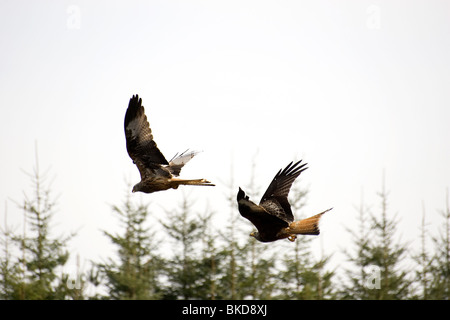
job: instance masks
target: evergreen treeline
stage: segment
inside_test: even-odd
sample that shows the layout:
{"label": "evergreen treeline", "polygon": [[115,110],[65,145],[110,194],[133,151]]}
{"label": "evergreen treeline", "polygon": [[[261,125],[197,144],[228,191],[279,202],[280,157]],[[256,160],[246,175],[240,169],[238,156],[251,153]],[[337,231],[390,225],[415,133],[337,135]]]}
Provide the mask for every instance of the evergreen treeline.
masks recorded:
{"label": "evergreen treeline", "polygon": [[[363,199],[357,208],[359,228],[347,231],[352,234],[352,246],[346,249],[345,273],[338,274],[328,266],[332,256],[323,256],[318,260],[310,249],[311,237],[301,237],[284,252],[273,250],[274,246],[259,243],[240,228],[243,224],[238,222],[239,216],[236,206],[235,192],[230,181],[229,195],[224,195],[229,205],[220,215],[229,214],[228,224],[219,228],[214,225],[215,208],[198,212],[194,210],[194,201],[184,191],[182,200],[174,210],[167,210],[157,227],[164,231],[164,245],[170,246],[169,255],[162,255],[158,248],[161,242],[155,229],[148,228],[146,223],[152,214],[152,204],[136,203],[128,192],[121,203],[112,206],[111,211],[121,228],[116,234],[103,230],[114,249],[115,255],[101,262],[93,262],[90,271],[69,275],[62,271],[70,256],[66,245],[75,234],[65,237],[57,237],[51,233],[51,222],[56,202],[52,195],[46,174],[41,174],[37,163],[30,177],[34,192],[15,204],[23,211],[24,222],[22,231],[13,230],[8,226],[6,208],[0,236],[0,299],[260,299],[450,299],[450,211],[447,191],[446,207],[441,211],[442,222],[438,236],[431,236],[427,228],[425,212],[420,231],[421,248],[412,250],[396,236],[397,218],[389,210],[389,194],[383,182],[377,207],[368,208]],[[290,201],[298,217],[307,198],[308,190],[298,188],[298,184],[293,184]],[[252,194],[258,193],[258,187],[254,185],[254,164],[248,188]],[[427,249],[427,242],[433,243],[433,252]],[[413,263],[404,264],[406,257]]]}

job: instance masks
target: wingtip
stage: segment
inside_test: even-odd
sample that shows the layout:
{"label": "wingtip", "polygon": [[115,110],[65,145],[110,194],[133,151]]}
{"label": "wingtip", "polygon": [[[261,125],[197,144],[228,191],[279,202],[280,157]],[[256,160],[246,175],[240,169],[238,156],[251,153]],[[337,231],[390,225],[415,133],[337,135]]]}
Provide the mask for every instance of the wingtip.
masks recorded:
{"label": "wingtip", "polygon": [[129,105],[130,103],[131,105],[131,103],[136,101],[138,103],[136,104],[141,104],[142,102],[142,98],[140,98],[138,94],[134,94],[130,99]]}
{"label": "wingtip", "polygon": [[142,98],[139,97],[137,93],[136,95],[134,95],[130,98],[128,106],[127,113],[129,112],[134,113],[138,111],[142,105]]}
{"label": "wingtip", "polygon": [[332,210],[334,208],[332,207],[320,213],[322,215]]}
{"label": "wingtip", "polygon": [[132,96],[129,101],[128,107],[125,114],[124,124],[126,129],[127,125],[135,118],[139,115],[143,113],[144,113],[144,109],[142,105],[142,100],[137,94]]}
{"label": "wingtip", "polygon": [[292,161],[282,170],[280,170],[279,174],[290,175],[294,175],[298,173],[299,174],[305,170],[309,168],[305,166],[309,165],[306,163],[301,164],[303,160],[302,159],[294,163],[294,161]]}

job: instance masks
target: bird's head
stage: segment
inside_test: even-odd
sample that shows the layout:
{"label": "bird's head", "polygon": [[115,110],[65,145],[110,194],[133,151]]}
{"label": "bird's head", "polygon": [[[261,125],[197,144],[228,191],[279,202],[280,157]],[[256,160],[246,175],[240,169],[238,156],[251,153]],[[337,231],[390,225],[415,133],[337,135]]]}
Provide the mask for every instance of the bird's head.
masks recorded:
{"label": "bird's head", "polygon": [[139,183],[135,185],[134,184],[132,191],[133,193],[137,192],[141,190],[140,187],[140,183]]}
{"label": "bird's head", "polygon": [[244,199],[248,200],[249,198],[250,197],[246,196],[244,191],[239,187],[239,190],[237,196],[237,200],[238,202],[243,199]]}

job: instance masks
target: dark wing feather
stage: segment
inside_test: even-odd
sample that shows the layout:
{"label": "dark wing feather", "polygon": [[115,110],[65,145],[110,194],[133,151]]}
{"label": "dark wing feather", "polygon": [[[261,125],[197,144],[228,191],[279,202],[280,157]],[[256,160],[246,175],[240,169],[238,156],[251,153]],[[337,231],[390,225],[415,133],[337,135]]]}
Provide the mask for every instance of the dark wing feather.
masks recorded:
{"label": "dark wing feather", "polygon": [[300,165],[302,159],[294,164],[291,161],[285,169],[281,170],[277,173],[260,201],[260,205],[270,213],[291,223],[294,219],[290,205],[287,198],[291,187],[294,181],[303,171],[307,169],[306,164],[307,163]]}
{"label": "dark wing feather", "polygon": [[137,164],[142,177],[146,169],[156,169],[161,167],[161,165],[168,165],[168,163],[164,156],[157,147],[156,143],[153,139],[153,135],[146,117],[144,108],[142,105],[142,99],[137,96],[139,95],[133,95],[129,102],[129,105],[126,112],[124,123],[127,151],[132,160]]}
{"label": "dark wing feather", "polygon": [[256,204],[249,200],[249,197],[245,195],[244,191],[240,188],[237,196],[238,206],[239,211],[242,216],[252,222],[262,236],[266,238],[274,238],[279,231],[283,228],[288,227],[288,222],[281,218],[277,216],[267,212],[263,207]]}

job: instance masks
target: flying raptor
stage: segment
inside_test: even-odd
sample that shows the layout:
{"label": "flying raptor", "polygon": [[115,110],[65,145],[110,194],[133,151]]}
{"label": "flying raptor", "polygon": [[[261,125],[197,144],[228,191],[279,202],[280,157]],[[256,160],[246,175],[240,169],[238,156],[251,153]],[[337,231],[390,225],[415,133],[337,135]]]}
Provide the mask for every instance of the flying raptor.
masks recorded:
{"label": "flying raptor", "polygon": [[150,193],[170,189],[170,188],[177,189],[179,185],[215,186],[211,182],[205,179],[183,179],[177,178],[183,166],[199,152],[185,150],[180,154],[177,153],[169,162],[158,148],[154,140],[142,103],[142,99],[137,95],[133,95],[129,102],[125,117],[124,124],[127,152],[137,167],[140,173],[141,181],[133,187],[132,192],[139,192]]}
{"label": "flying raptor", "polygon": [[258,231],[253,232],[249,235],[262,242],[270,242],[286,238],[294,242],[297,234],[308,235],[319,235],[319,221],[322,215],[331,209],[322,212],[309,218],[297,221],[294,221],[292,210],[287,198],[291,187],[294,181],[306,168],[307,163],[300,165],[302,159],[294,164],[292,162],[282,170],[280,169],[273,179],[263,196],[259,205],[249,200],[249,198],[240,187],[237,196],[238,208],[241,215],[252,222]]}

